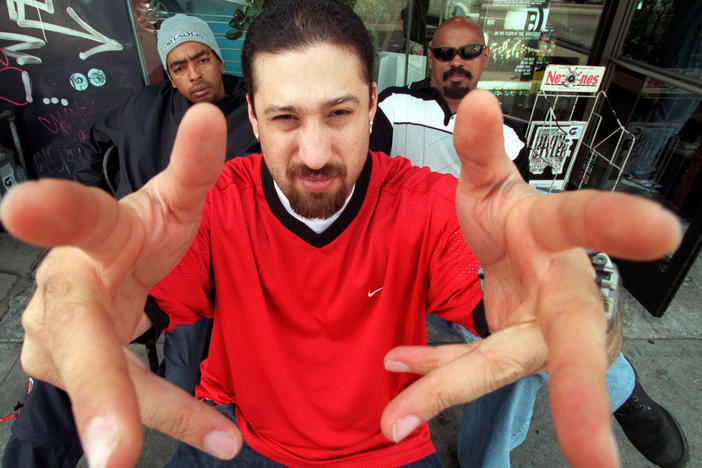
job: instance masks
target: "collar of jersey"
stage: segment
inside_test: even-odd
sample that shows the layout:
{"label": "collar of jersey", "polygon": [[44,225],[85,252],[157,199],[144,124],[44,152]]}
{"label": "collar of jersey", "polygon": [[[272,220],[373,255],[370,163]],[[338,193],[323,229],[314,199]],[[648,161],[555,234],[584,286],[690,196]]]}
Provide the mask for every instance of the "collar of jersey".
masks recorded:
{"label": "collar of jersey", "polygon": [[291,215],[283,205],[276,191],[273,179],[263,159],[261,161],[261,173],[263,190],[267,202],[273,213],[285,227],[306,242],[316,247],[323,247],[337,238],[355,218],[362,206],[368,187],[372,165],[372,159],[369,153],[363,168],[355,185],[354,193],[340,216],[326,229],[318,235],[304,223]]}
{"label": "collar of jersey", "polygon": [[430,86],[430,77],[423,80],[411,83],[409,87],[413,94],[417,97],[427,100],[434,100],[437,102],[444,113],[444,126],[448,125],[453,114],[449,108],[448,104],[438,90]]}

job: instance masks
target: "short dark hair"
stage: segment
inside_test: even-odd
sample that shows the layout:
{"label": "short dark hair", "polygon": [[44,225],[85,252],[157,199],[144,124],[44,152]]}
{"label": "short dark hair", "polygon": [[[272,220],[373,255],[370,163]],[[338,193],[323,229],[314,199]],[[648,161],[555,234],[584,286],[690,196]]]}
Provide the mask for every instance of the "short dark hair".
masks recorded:
{"label": "short dark hair", "polygon": [[253,61],[256,54],[262,52],[273,53],[304,48],[311,45],[327,43],[348,47],[355,51],[362,65],[364,78],[371,85],[375,54],[370,36],[362,21],[348,5],[334,0],[278,0],[264,10],[252,23],[247,31],[242,51],[242,70],[248,94],[253,103],[254,84],[253,79]]}

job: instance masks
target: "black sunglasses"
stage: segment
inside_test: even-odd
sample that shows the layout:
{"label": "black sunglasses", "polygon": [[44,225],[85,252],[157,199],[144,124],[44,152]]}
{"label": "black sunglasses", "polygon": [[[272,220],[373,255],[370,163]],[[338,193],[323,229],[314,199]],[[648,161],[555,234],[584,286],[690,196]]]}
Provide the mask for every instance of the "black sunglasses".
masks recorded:
{"label": "black sunglasses", "polygon": [[451,47],[438,47],[430,49],[437,60],[444,61],[451,61],[458,54],[464,60],[470,60],[479,56],[487,46],[479,44],[469,44],[459,48]]}

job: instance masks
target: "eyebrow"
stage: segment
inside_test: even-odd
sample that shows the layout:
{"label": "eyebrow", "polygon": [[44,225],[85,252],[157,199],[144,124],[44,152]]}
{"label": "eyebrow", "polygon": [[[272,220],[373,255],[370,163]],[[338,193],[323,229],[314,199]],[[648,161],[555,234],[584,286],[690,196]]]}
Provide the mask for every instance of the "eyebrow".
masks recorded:
{"label": "eyebrow", "polygon": [[[346,103],[353,103],[357,104],[361,102],[355,95],[349,94],[331,99],[322,103],[318,108],[323,109]],[[293,105],[280,105],[272,104],[264,109],[264,114],[285,113],[298,111],[297,107]]]}
{"label": "eyebrow", "polygon": [[187,59],[177,60],[173,61],[169,66],[169,68],[178,65],[185,63],[186,63],[187,60],[195,60],[200,57],[204,55],[207,55],[211,52],[205,49],[203,49],[198,52],[192,56]]}

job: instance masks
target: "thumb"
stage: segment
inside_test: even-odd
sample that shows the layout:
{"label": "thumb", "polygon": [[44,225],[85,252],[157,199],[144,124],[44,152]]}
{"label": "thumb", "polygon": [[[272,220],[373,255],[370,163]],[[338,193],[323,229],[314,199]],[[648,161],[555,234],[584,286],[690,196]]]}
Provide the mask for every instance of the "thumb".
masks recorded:
{"label": "thumb", "polygon": [[514,170],[513,165],[505,153],[504,145],[502,112],[496,97],[488,91],[480,90],[473,90],[462,100],[458,110],[456,124],[454,130],[454,145],[462,164],[460,177],[462,189],[470,191],[477,189],[490,187]]}
{"label": "thumb", "polygon": [[171,155],[170,163],[164,172],[158,175],[155,182],[163,198],[168,200],[168,207],[176,212],[193,211],[199,213],[205,196],[220,175],[226,151],[227,130],[224,115],[215,105],[203,103],[191,107],[181,121]]}

